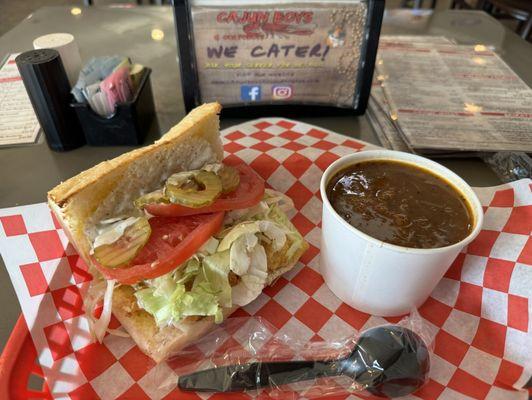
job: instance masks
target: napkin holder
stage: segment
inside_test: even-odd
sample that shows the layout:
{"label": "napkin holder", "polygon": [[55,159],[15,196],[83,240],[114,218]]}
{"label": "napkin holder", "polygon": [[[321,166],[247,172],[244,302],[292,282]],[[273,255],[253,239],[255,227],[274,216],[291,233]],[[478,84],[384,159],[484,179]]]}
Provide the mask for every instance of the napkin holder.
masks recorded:
{"label": "napkin holder", "polygon": [[71,103],[71,107],[75,110],[79,120],[88,145],[95,146],[130,146],[141,145],[148,134],[151,134],[159,129],[155,112],[153,96],[150,79],[151,71],[150,67],[145,69],[131,101],[117,104],[114,114],[110,118],[103,117],[95,113],[86,102],[82,103]]}

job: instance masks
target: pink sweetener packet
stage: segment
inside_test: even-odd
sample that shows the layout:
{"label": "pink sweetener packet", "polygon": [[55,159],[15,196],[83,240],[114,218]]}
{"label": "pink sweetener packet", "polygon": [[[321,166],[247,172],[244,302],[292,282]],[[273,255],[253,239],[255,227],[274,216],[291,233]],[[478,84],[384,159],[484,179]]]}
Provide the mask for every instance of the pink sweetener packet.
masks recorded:
{"label": "pink sweetener packet", "polygon": [[116,70],[101,82],[100,87],[101,90],[105,95],[110,106],[114,110],[117,104],[126,102],[132,99],[133,95],[132,84],[128,67],[124,66]]}

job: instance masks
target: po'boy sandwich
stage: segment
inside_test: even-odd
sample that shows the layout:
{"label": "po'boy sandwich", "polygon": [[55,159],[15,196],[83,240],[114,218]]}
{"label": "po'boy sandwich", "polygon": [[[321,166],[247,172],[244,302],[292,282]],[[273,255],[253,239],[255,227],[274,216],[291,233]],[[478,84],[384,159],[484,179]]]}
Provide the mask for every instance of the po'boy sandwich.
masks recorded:
{"label": "po'boy sandwich", "polygon": [[[223,151],[219,131],[220,104],[210,103],[198,107],[155,143],[101,163],[60,184],[48,193],[48,202],[71,242],[88,265],[94,279],[84,300],[93,335],[101,341],[107,330],[112,312],[142,351],[158,362],[166,359],[203,335],[237,308],[253,301],[265,287],[294,266],[308,246],[285,213],[292,205],[290,199],[279,193],[265,188],[263,180],[247,165],[227,165],[222,162]],[[94,307],[103,301],[103,310],[99,319],[94,316]]]}

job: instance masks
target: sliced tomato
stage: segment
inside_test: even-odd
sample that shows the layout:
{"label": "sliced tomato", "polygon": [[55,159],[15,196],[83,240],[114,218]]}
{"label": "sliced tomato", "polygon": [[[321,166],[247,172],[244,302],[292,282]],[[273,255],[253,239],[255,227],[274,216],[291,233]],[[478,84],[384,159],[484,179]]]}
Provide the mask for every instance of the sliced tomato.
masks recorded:
{"label": "sliced tomato", "polygon": [[256,174],[252,168],[244,164],[234,166],[240,172],[240,182],[238,187],[233,192],[223,195],[210,205],[198,208],[191,208],[176,204],[149,204],[145,206],[146,211],[153,215],[171,217],[201,214],[247,208],[257,204],[263,197],[265,188],[263,180]]}
{"label": "sliced tomato", "polygon": [[173,270],[195,254],[198,250],[210,237],[221,229],[225,212],[217,212],[217,213],[197,215],[184,217],[154,217],[149,220],[152,232],[149,240],[136,257],[130,262],[130,266],[112,269],[95,263],[101,273],[108,279],[115,279],[124,284],[133,284],[141,280],[156,278]]}

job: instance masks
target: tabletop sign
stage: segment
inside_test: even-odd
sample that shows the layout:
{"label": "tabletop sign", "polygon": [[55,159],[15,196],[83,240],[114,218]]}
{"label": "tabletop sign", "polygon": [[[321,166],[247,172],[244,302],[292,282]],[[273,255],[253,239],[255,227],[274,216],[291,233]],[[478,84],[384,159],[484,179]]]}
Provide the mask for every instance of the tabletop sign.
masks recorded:
{"label": "tabletop sign", "polygon": [[187,111],[204,102],[219,101],[231,114],[246,106],[246,116],[252,109],[262,113],[315,113],[316,107],[326,111],[341,109],[360,114],[364,112],[368,98],[383,10],[383,0],[318,1],[295,2],[194,0],[179,0],[174,2],[177,34],[179,41],[182,87]]}

